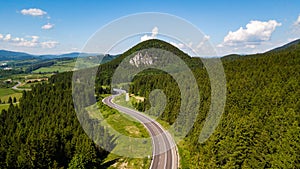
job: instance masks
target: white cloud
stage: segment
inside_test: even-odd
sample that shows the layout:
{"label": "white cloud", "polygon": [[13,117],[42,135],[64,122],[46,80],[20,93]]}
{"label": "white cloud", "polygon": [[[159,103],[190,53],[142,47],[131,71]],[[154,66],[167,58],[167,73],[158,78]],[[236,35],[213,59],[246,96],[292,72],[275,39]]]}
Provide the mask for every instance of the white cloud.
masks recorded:
{"label": "white cloud", "polygon": [[41,28],[45,30],[48,30],[53,28],[54,26],[54,24],[46,23],[48,24],[43,25]]}
{"label": "white cloud", "polygon": [[180,49],[183,49],[187,46],[181,43],[170,42],[170,44]]}
{"label": "white cloud", "polygon": [[158,27],[154,27],[152,30],[152,34],[150,36],[146,34],[147,35],[142,36],[140,40],[141,42],[144,41],[152,39],[155,39],[158,33]]}
{"label": "white cloud", "polygon": [[52,48],[56,47],[59,43],[55,41],[44,41],[46,42],[41,42],[41,47],[44,48]]}
{"label": "white cloud", "polygon": [[4,41],[8,41],[11,40],[11,34],[7,34],[3,39]]}
{"label": "white cloud", "polygon": [[31,36],[32,40],[30,41],[34,42],[38,42],[39,36]]}
{"label": "white cloud", "polygon": [[0,40],[4,37],[2,36],[4,35],[0,34]]}
{"label": "white cloud", "polygon": [[17,42],[21,41],[21,38],[15,37],[17,38],[13,38],[12,40],[13,42]]}
{"label": "white cloud", "polygon": [[254,45],[246,45],[245,48],[249,48],[253,49],[257,47]]}
{"label": "white cloud", "polygon": [[297,19],[294,23],[295,26],[299,26],[300,24],[300,14]]}
{"label": "white cloud", "polygon": [[3,38],[3,36],[4,35],[0,34],[2,37],[0,40],[3,39],[3,40],[4,41],[11,44],[15,46],[24,47],[30,47],[28,48],[37,47],[48,48],[52,48],[56,47],[59,43],[55,41],[46,41],[40,42],[39,40],[39,36],[26,36],[26,38],[24,38],[16,37],[12,38],[11,34],[8,34]]}
{"label": "white cloud", "polygon": [[187,53],[194,55],[194,54],[198,54],[203,53],[208,49],[210,48],[210,47],[206,45],[211,45],[208,42],[210,38],[210,36],[206,35],[204,35],[200,42],[195,43],[191,42],[191,41],[186,44],[178,42],[178,43],[170,41],[168,42],[172,45]]}
{"label": "white cloud", "polygon": [[38,47],[40,45],[38,41],[39,37],[37,36],[30,36],[30,40],[22,38],[17,37],[12,39],[12,42],[14,42],[14,45],[24,47]]}
{"label": "white cloud", "polygon": [[238,30],[233,32],[231,31],[226,35],[224,39],[223,44],[218,45],[218,47],[221,47],[225,45],[228,46],[232,46],[241,45],[249,43],[259,43],[270,40],[272,33],[275,31],[276,27],[281,26],[281,24],[274,20],[270,20],[266,22],[254,20],[247,24],[245,28],[240,27]]}
{"label": "white cloud", "polygon": [[36,8],[30,8],[28,9],[22,9],[21,12],[23,15],[39,16],[42,16],[47,14],[48,13],[40,9]]}
{"label": "white cloud", "polygon": [[154,27],[152,30],[152,36],[155,37],[156,37],[156,36],[158,33],[158,27]]}
{"label": "white cloud", "polygon": [[206,35],[205,34],[202,40],[203,41],[200,41],[198,45],[195,47],[198,49],[202,48],[202,47],[210,38],[210,36]]}
{"label": "white cloud", "polygon": [[21,41],[17,43],[16,42],[16,46],[29,47],[37,47],[38,45],[38,43],[36,42],[31,41],[27,40],[22,40],[24,41]]}

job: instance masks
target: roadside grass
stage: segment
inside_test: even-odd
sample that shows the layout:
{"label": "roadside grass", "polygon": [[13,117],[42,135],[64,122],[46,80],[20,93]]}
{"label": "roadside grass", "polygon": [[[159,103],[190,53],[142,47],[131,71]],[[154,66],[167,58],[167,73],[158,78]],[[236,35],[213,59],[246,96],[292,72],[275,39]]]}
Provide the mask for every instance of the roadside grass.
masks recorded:
{"label": "roadside grass", "polygon": [[[126,101],[125,96],[125,94],[122,94],[114,98],[113,102],[120,105],[128,108],[133,109],[138,111],[132,104],[132,102],[136,102],[137,101],[134,97],[130,97],[130,101]],[[155,120],[165,128],[163,129],[167,129],[166,130],[170,128],[170,125],[166,122],[162,120],[155,116],[153,116],[146,114],[149,118],[150,117]]]}
{"label": "roadside grass", "polygon": [[[179,165],[180,163],[180,168],[189,168],[189,162],[191,159],[190,153],[188,150],[190,145],[185,141],[184,140],[180,140],[180,138],[175,137],[177,136],[172,135],[176,143],[177,142],[178,142],[177,146],[180,159]],[[134,97],[130,97],[130,101],[125,101],[125,94],[122,94],[122,95],[115,97],[113,101],[115,103],[125,107],[131,108],[136,110],[131,103],[135,101],[136,101]],[[147,116],[152,117],[150,118],[154,119],[160,124],[167,130],[170,129],[170,124],[162,120],[157,117],[153,116],[147,114]],[[172,133],[172,131],[168,131],[171,133]],[[150,165],[149,166],[150,168]]]}
{"label": "roadside grass", "polygon": [[113,102],[122,106],[132,109],[136,110],[134,106],[130,103],[132,103],[133,100],[134,102],[134,98],[130,97],[130,101],[126,101],[125,96],[125,94],[122,94],[118,96],[113,99]]}
{"label": "roadside grass", "polygon": [[[98,105],[93,105],[87,108],[89,115],[93,118],[101,120],[104,120],[112,127],[118,132],[127,136],[138,138],[145,138],[150,137],[147,130],[145,129],[143,125],[133,118],[116,110],[113,109],[102,103],[98,103]],[[98,109],[99,107],[99,111],[93,111]]]}
{"label": "roadside grass", "polygon": [[[133,118],[129,116],[111,108],[100,101],[97,105],[93,105],[87,108],[87,110],[89,113],[90,117],[101,120],[101,124],[112,128],[116,131],[122,135],[131,137],[132,138],[148,138],[149,141],[144,142],[144,145],[129,144],[127,139],[120,137],[117,141],[117,145],[104,161],[103,164],[111,164],[107,166],[111,169],[118,168],[130,168],[134,169],[141,168],[145,168],[145,169],[150,167],[151,159],[147,157],[141,158],[135,158],[125,157],[117,155],[113,152],[121,152],[128,155],[135,154],[141,154],[141,151],[145,152],[145,147],[147,150],[147,154],[142,154],[145,156],[149,155],[151,158],[152,150],[152,142],[150,138],[149,133],[143,125]],[[109,95],[104,95],[101,97],[106,97]]]}
{"label": "roadside grass", "polygon": [[109,166],[108,169],[117,169],[121,168],[134,169],[148,169],[150,168],[151,160],[146,157],[144,158],[128,158],[120,157],[112,153],[110,153],[104,161],[103,164],[110,164],[110,162],[113,162],[113,165],[107,165]]}

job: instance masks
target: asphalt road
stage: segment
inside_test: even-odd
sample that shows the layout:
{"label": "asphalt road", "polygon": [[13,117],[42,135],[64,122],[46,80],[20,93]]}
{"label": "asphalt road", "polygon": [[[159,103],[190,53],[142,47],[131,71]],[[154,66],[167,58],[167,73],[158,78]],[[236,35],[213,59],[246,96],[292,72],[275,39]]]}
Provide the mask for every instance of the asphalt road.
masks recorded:
{"label": "asphalt road", "polygon": [[171,136],[159,123],[140,112],[121,106],[116,104],[112,102],[113,98],[118,95],[125,92],[124,90],[114,89],[116,93],[116,94],[113,95],[105,98],[101,101],[109,106],[120,111],[121,112],[129,115],[136,119],[144,125],[147,129],[152,139],[152,145],[153,149],[152,154],[152,159],[150,168],[153,169],[174,169],[178,168],[178,154],[176,145],[172,137]]}

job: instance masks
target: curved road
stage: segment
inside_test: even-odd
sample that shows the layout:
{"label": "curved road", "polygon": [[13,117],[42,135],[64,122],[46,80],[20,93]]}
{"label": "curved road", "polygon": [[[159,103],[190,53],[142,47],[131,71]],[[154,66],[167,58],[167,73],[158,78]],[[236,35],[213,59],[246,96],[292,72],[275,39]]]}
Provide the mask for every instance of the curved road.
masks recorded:
{"label": "curved road", "polygon": [[16,85],[12,87],[12,89],[21,91],[25,90],[28,91],[32,89],[22,89],[18,88],[21,84],[20,80],[19,82],[18,80]]}
{"label": "curved road", "polygon": [[163,128],[159,123],[145,115],[137,111],[118,105],[112,102],[113,98],[125,92],[124,90],[117,89],[113,89],[117,94],[107,97],[102,100],[102,102],[113,108],[118,110],[123,113],[127,114],[138,120],[140,122],[146,127],[149,132],[152,139],[153,155],[151,163],[150,169],[177,169],[179,164],[178,161],[179,159],[176,145],[173,139],[169,133],[165,130]]}

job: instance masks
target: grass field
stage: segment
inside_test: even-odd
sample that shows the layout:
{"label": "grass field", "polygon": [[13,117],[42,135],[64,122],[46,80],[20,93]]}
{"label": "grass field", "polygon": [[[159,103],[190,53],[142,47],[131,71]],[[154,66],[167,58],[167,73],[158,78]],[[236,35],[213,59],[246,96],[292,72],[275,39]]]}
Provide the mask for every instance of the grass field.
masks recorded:
{"label": "grass field", "polygon": [[61,72],[72,71],[75,67],[75,63],[76,65],[76,67],[81,68],[93,67],[93,66],[97,65],[94,60],[90,60],[87,58],[78,58],[76,59],[64,61],[59,61],[53,65],[48,67],[43,67],[38,69],[32,72],[35,73],[41,73],[58,72],[56,71]]}
{"label": "grass field", "polygon": [[66,61],[60,61],[51,66],[47,67],[42,67],[38,69],[33,71],[33,73],[43,73],[54,72],[58,72],[56,71],[61,72],[72,71],[74,67],[75,63],[76,60],[68,60]]}
{"label": "grass field", "polygon": [[[10,104],[0,104],[0,115],[3,109],[5,110],[8,110]],[[13,105],[17,105],[19,103],[13,103]]]}
{"label": "grass field", "polygon": [[22,93],[18,91],[16,91],[10,88],[0,88],[0,98],[2,102],[5,101],[7,103],[10,96],[13,100],[14,97],[16,97],[17,101],[22,97]]}
{"label": "grass field", "polygon": [[12,94],[16,93],[16,91],[15,91],[10,88],[0,88],[0,97]]}

